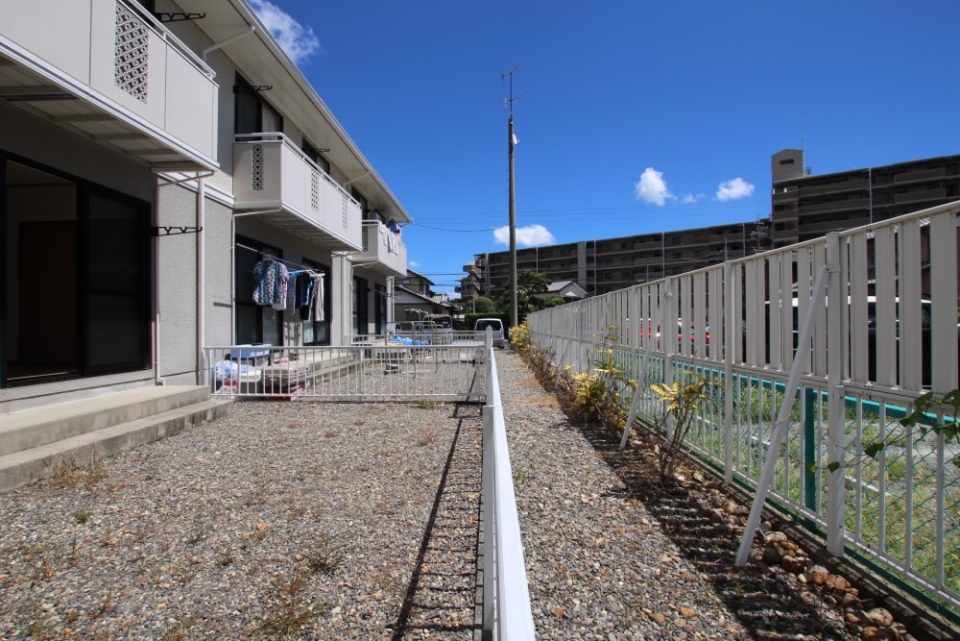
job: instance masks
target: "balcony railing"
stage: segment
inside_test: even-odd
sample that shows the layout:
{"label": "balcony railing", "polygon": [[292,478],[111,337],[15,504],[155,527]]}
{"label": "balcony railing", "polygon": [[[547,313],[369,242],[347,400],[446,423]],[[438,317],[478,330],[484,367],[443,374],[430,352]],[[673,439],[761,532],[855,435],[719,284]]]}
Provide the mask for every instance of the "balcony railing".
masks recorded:
{"label": "balcony railing", "polygon": [[[218,89],[212,69],[137,3],[124,0],[74,0],[70,2],[35,0],[31,2],[6,2],[0,26],[0,51],[22,70],[27,81],[14,87],[3,86],[7,99],[25,102],[57,122],[70,125],[106,140],[101,122],[108,120],[121,123],[125,135],[132,131],[159,142],[173,153],[215,167]],[[62,100],[79,106],[65,112],[60,105]],[[117,131],[111,141],[125,140]],[[98,121],[102,130],[90,129]]]}
{"label": "balcony railing", "polygon": [[362,251],[361,209],[358,202],[281,133],[237,134],[234,146],[234,192],[236,209],[265,211],[264,217],[296,234],[338,249]]}
{"label": "balcony railing", "polygon": [[359,254],[353,256],[352,260],[355,266],[362,266],[393,275],[406,275],[406,268],[407,250],[399,235],[392,232],[382,223],[378,221],[364,221],[362,225],[363,231],[362,243],[363,251]]}

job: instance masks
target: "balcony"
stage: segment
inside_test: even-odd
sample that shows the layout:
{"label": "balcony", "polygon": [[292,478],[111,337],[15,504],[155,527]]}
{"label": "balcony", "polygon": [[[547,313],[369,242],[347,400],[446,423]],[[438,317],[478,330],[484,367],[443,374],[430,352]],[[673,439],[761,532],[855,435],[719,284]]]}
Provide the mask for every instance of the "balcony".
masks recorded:
{"label": "balcony", "polygon": [[218,89],[212,70],[138,3],[125,0],[36,0],[28,2],[3,2],[3,19],[0,23],[0,98],[30,113],[155,168],[216,168],[217,102]]}
{"label": "balcony", "polygon": [[360,266],[392,276],[406,276],[406,270],[407,251],[399,236],[388,230],[386,226],[378,221],[363,221],[362,225],[363,251],[350,257],[355,267]]}
{"label": "balcony", "polygon": [[294,234],[337,251],[364,251],[360,204],[281,133],[254,133],[235,136],[234,151],[233,189],[235,197],[234,208],[238,210],[255,210],[261,212],[262,218]]}

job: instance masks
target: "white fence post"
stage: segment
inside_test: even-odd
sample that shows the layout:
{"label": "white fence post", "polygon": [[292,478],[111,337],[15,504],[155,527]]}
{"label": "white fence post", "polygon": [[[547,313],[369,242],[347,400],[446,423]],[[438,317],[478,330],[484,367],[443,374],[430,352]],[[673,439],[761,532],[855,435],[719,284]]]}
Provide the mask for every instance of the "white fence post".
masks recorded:
{"label": "white fence post", "polygon": [[[795,358],[785,388],[784,399],[773,427],[766,459],[757,486],[755,497],[749,514],[736,559],[736,565],[744,565],[748,559],[754,535],[759,525],[762,512],[776,468],[776,462],[789,425],[789,417],[797,395],[796,390],[798,386],[803,362],[803,358]],[[818,273],[814,289],[814,299],[802,322],[799,338],[800,351],[809,352],[809,342],[818,310],[824,303],[824,284],[827,269],[823,269]],[[843,422],[843,412],[839,412],[841,427]],[[832,423],[835,413],[831,411],[830,415]]]}
{"label": "white fence post", "polygon": [[[733,292],[739,291],[739,287],[734,287],[734,268],[732,263],[728,261],[724,265],[723,276],[724,306],[727,320],[724,325],[723,333],[718,332],[720,344],[725,349],[720,356],[723,360],[724,371],[724,481],[728,484],[733,484],[733,397],[734,389],[732,364],[739,341],[739,323],[732,320],[736,318],[739,322],[739,312]],[[712,349],[717,349],[718,345],[714,345]],[[740,270],[738,265],[737,270],[738,276]]]}
{"label": "white fence post", "polygon": [[[835,232],[826,235],[826,269],[829,274],[828,297],[834,301],[827,304],[827,341],[829,418],[827,451],[829,464],[835,462],[840,464],[839,468],[829,473],[828,484],[827,527],[827,549],[833,555],[842,557],[844,545],[843,511],[844,507],[844,475],[843,462],[845,443],[845,389],[841,382],[845,332],[844,311],[847,302],[842,284],[840,236]],[[814,304],[823,299],[820,295]]]}

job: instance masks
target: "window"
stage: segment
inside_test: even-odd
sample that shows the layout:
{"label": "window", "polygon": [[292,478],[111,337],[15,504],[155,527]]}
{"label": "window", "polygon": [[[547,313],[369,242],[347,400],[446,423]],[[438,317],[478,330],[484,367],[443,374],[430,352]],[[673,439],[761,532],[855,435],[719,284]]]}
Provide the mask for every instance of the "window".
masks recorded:
{"label": "window", "polygon": [[302,150],[306,156],[312,160],[316,164],[326,173],[329,175],[330,171],[330,162],[322,155],[322,151],[304,138],[302,142]]}
{"label": "window", "polygon": [[256,240],[238,235],[235,254],[236,274],[236,336],[238,344],[248,344],[267,343],[273,345],[282,345],[282,312],[271,307],[258,305],[253,302],[253,295],[255,284],[253,275],[254,267],[261,259],[263,254],[271,255],[281,259],[283,253],[278,248],[267,245]]}
{"label": "window", "polygon": [[366,219],[369,207],[368,201],[359,191],[352,187],[351,188],[351,195],[360,205],[362,214],[364,219]]}
{"label": "window", "polygon": [[330,320],[332,316],[332,300],[330,284],[331,282],[329,266],[305,257],[303,261],[304,266],[308,267],[324,274],[323,278],[324,292],[323,308],[324,312],[324,321],[318,321],[312,316],[303,321],[303,345],[330,345],[331,341],[330,332]]}
{"label": "window", "polygon": [[268,133],[282,133],[283,127],[283,120],[279,113],[263,99],[257,89],[237,74],[234,88],[235,96],[235,134]]}

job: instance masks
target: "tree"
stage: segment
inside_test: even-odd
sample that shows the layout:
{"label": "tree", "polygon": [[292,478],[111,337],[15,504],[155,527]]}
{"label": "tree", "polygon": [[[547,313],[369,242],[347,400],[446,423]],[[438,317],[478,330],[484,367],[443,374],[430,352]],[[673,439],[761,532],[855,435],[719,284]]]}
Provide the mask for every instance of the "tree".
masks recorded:
{"label": "tree", "polygon": [[[542,307],[536,299],[535,294],[545,293],[548,289],[550,282],[549,277],[545,274],[526,269],[521,269],[518,274],[517,300],[518,316],[520,322],[529,313]],[[509,310],[510,304],[511,284],[498,299],[498,306],[502,309]]]}
{"label": "tree", "polygon": [[492,299],[485,296],[477,296],[472,300],[471,307],[471,311],[477,313],[490,314],[497,313],[497,303]]}

